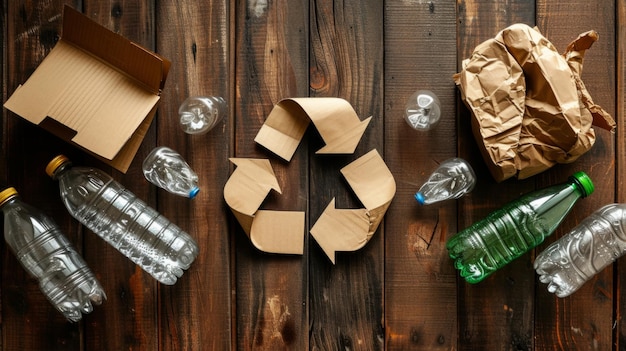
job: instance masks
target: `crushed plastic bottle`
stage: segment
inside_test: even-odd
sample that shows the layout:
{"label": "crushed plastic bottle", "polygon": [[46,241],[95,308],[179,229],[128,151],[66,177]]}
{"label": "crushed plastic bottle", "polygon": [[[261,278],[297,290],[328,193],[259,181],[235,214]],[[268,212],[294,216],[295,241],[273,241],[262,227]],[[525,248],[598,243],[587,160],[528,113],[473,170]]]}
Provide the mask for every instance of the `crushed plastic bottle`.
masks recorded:
{"label": "crushed plastic bottle", "polygon": [[142,165],[143,173],[146,179],[155,185],[166,190],[171,193],[193,199],[199,191],[197,175],[183,158],[180,154],[168,147],[162,146],[154,149],[151,152],[145,159]]}
{"label": "crushed plastic bottle", "polygon": [[80,167],[73,167],[70,161],[62,154],[51,160],[46,168],[46,173],[59,182],[60,191],[63,202],[71,215],[163,284],[173,285],[195,259],[199,251],[198,246],[192,237],[149,206],[103,171],[94,168]]}
{"label": "crushed plastic bottle", "polygon": [[529,193],[508,204],[450,238],[446,244],[449,254],[460,274],[468,283],[478,283],[497,270],[543,242],[545,238],[553,233],[578,200],[591,194],[594,189],[591,179],[583,172],[577,172],[569,178],[567,182]]}
{"label": "crushed plastic bottle", "polygon": [[542,283],[547,283],[549,292],[554,293],[559,297],[566,297],[578,290],[586,282],[609,265],[626,253],[626,204],[611,204],[603,207],[586,218],[568,233],[551,244],[536,257],[534,267]]}
{"label": "crushed plastic bottle", "polygon": [[188,134],[196,134],[201,135],[207,133],[218,123],[222,120],[226,113],[227,107],[226,102],[222,97],[208,96],[193,96],[188,98],[181,104],[179,108],[180,124],[183,131]]}
{"label": "crushed plastic bottle", "polygon": [[413,129],[421,131],[427,131],[433,128],[439,123],[441,115],[441,105],[439,99],[432,91],[426,90],[419,90],[410,97],[405,107],[405,120]]}
{"label": "crushed plastic bottle", "polygon": [[476,182],[476,177],[474,172],[468,162],[460,158],[452,158],[441,163],[437,169],[433,172],[415,195],[416,200],[422,205],[427,205],[446,200],[459,198],[473,190]]}
{"label": "crushed plastic bottle", "polygon": [[8,188],[0,192],[0,204],[4,217],[4,234],[5,240],[13,253],[27,272],[38,280],[40,289],[55,308],[63,314],[69,321],[76,322],[82,319],[82,314],[92,313],[93,305],[100,305],[106,298],[106,294],[98,281],[83,259],[70,242],[60,230],[55,222],[37,209],[23,202],[14,188]]}

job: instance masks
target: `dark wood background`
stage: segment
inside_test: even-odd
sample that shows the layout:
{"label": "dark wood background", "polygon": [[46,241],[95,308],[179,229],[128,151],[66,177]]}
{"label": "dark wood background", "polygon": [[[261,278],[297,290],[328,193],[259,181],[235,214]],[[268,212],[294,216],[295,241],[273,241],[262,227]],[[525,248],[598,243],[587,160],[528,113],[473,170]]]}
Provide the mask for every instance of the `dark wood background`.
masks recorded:
{"label": "dark wood background", "polygon": [[[624,188],[626,157],[624,134],[626,1],[553,0],[488,1],[366,0],[306,1],[299,0],[197,1],[118,0],[48,1],[2,0],[2,101],[26,80],[59,39],[64,2],[71,5],[103,25],[173,61],[156,119],[127,175],[118,172],[3,109],[1,129],[0,186],[15,186],[25,200],[53,217],[79,249],[106,289],[108,300],[77,324],[68,323],[45,299],[36,285],[2,243],[0,348],[4,350],[565,350],[622,350],[626,348],[622,281],[626,278],[626,258],[606,269],[571,297],[561,299],[549,294],[532,269],[534,254],[603,205],[626,200]],[[595,100],[618,120],[615,135],[598,129],[596,146],[573,164],[559,166],[527,180],[496,183],[489,174],[469,129],[469,113],[461,103],[451,77],[476,45],[517,21],[537,26],[561,50],[580,33],[594,28],[601,37],[586,55],[583,78]],[[358,252],[339,253],[334,267],[310,235],[306,236],[304,256],[271,255],[255,250],[224,203],[222,189],[233,169],[228,157],[270,158],[284,195],[271,193],[262,208],[305,211],[309,229],[334,196],[340,209],[361,206],[339,174],[340,168],[373,148],[378,149],[395,177],[398,191],[381,227],[370,242]],[[48,159],[63,152],[78,164],[102,167],[128,188],[195,237],[201,248],[200,256],[175,286],[163,286],[70,217],[60,202],[57,185],[43,173]],[[458,278],[444,246],[447,238],[523,193],[562,181],[574,171],[585,170],[596,182],[596,193],[578,203],[554,236],[535,251],[525,255],[478,285],[468,285]],[[290,163],[284,163],[252,141],[274,104],[284,97],[342,97],[351,103],[361,118],[374,116],[354,155],[319,158],[314,153],[323,143],[312,127]],[[156,189],[143,178],[140,166],[145,156],[157,145],[166,145],[180,152],[200,176],[201,194],[192,201]],[[480,178],[473,194],[442,206],[419,207],[412,196],[440,162],[455,155],[468,159]],[[178,105],[189,95],[225,96],[230,108],[228,118],[206,136],[188,136],[178,128]],[[406,99],[417,89],[433,89],[443,104],[443,121],[429,133],[414,132],[402,119]]]}

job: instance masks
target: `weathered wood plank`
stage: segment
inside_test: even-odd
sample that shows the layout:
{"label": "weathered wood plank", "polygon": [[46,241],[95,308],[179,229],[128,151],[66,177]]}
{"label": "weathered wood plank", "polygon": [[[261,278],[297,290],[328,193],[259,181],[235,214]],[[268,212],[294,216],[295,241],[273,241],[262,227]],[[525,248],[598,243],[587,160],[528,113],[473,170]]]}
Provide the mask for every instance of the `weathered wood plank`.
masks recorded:
{"label": "weathered wood plank", "polygon": [[[373,116],[371,121],[353,155],[324,156],[312,154],[324,145],[319,138],[312,138],[310,150],[310,186],[309,203],[312,226],[332,199],[336,197],[336,207],[341,209],[362,207],[338,171],[355,159],[375,148],[384,156],[383,75],[383,15],[384,5],[382,1],[348,1],[312,1],[310,10],[311,36],[311,95],[315,97],[340,97],[350,102],[361,120]],[[383,299],[384,279],[384,232],[382,224],[365,247],[355,252],[338,252],[334,267],[315,241],[311,240],[309,277],[310,285],[310,350],[350,349],[375,350],[384,348],[384,303]]]}
{"label": "weathered wood plank", "polygon": [[[60,350],[76,350],[81,349],[82,323],[71,324],[49,303],[39,288],[37,281],[30,277],[10,252],[2,239],[2,329],[2,350],[33,350],[37,349]],[[43,170],[52,152],[67,152],[71,148],[59,139],[13,114],[5,111],[3,115],[3,158],[7,162],[2,165],[3,179],[7,181],[2,186],[12,186],[16,188],[24,201],[36,207],[52,218],[78,250],[82,251],[82,230],[70,217],[60,201],[57,185],[44,174]],[[20,83],[24,83],[56,43],[60,35],[63,6],[62,1],[46,2],[11,1],[7,3],[6,29],[7,37],[5,43],[8,54],[5,58],[6,72],[3,83],[7,98],[11,95]],[[97,260],[86,260],[96,273]]]}
{"label": "weathered wood plank", "polygon": [[[158,282],[91,231],[85,230],[85,253],[87,257],[98,258],[97,266],[101,275],[101,281],[109,299],[94,314],[93,321],[85,325],[85,334],[91,336],[85,339],[85,347],[92,350],[101,347],[108,349],[156,349],[158,344],[158,308],[157,304]],[[84,13],[93,20],[111,30],[151,50],[155,49],[154,1],[139,2],[129,1],[85,1],[84,6]],[[141,169],[142,160],[156,143],[156,130],[153,123],[139,151],[127,173],[123,174],[109,167],[87,160],[88,163],[108,172],[120,183],[153,208],[157,208],[155,189],[144,179]]]}
{"label": "weathered wood plank", "polygon": [[200,254],[185,275],[173,287],[160,286],[160,314],[158,323],[160,327],[159,350],[227,350],[232,348],[232,329],[231,259],[232,251],[227,213],[222,194],[224,185],[229,175],[228,158],[231,154],[232,126],[232,114],[224,117],[220,123],[205,135],[188,135],[180,128],[178,110],[180,105],[188,96],[222,96],[230,107],[234,106],[232,90],[233,77],[230,70],[231,28],[229,14],[231,4],[227,1],[177,1],[157,3],[156,15],[158,52],[173,62],[163,93],[157,126],[157,146],[167,146],[179,152],[198,175],[200,191],[196,197],[191,200],[159,190],[159,209],[196,239],[200,249]]}
{"label": "weathered wood plank", "polygon": [[[459,339],[458,346],[460,350],[487,350],[532,349],[533,339],[533,298],[535,275],[532,266],[530,254],[526,254],[476,285],[466,283],[462,278],[458,277],[458,299]],[[517,197],[534,189],[534,179],[520,181],[512,179],[497,184],[487,169],[479,152],[470,128],[470,115],[466,107],[460,104],[457,116],[459,123],[459,154],[470,162],[474,167],[478,180],[475,190],[460,203],[458,217],[458,229],[462,230]],[[517,22],[522,22],[530,25],[534,24],[534,1],[516,1],[507,3],[477,0],[479,1],[458,1],[458,57],[459,63],[470,56],[476,46],[485,40],[493,37],[502,29]]]}
{"label": "weathered wood plank", "polygon": [[[616,84],[616,111],[614,115],[617,121],[616,138],[616,202],[622,203],[626,203],[626,100],[626,40],[626,1],[620,0],[616,2],[617,9],[616,18],[616,48],[616,75],[617,79]],[[626,282],[626,259],[621,258],[616,265],[617,272],[616,279],[613,284],[616,284],[615,304],[617,307],[615,313],[616,324],[614,339],[614,349],[619,350],[624,348],[626,344],[626,324],[622,322],[622,318],[626,313],[626,308],[623,304],[625,293],[624,282]]]}
{"label": "weathered wood plank", "polygon": [[[456,3],[431,1],[418,4],[409,2],[388,2],[385,11],[385,157],[395,177],[398,188],[396,199],[386,216],[385,269],[385,309],[386,345],[388,349],[455,349],[457,341],[456,294],[456,274],[445,248],[445,239],[456,232],[456,201],[420,206],[413,196],[440,162],[457,155],[455,106],[456,90],[452,79],[457,63],[456,36]],[[432,90],[441,101],[442,112],[441,123],[427,133],[413,130],[403,119],[406,101],[416,90]]]}
{"label": "weathered wood plank", "polygon": [[[235,82],[236,100],[233,105],[235,133],[233,155],[238,158],[269,158],[283,194],[270,193],[260,208],[287,211],[306,211],[308,178],[307,171],[307,142],[301,143],[291,162],[287,163],[255,144],[254,138],[274,105],[284,98],[307,95],[308,79],[307,71],[308,53],[307,3],[303,1],[236,1],[235,27]],[[235,219],[230,215],[235,241],[236,317],[232,317],[236,325],[236,350],[306,350],[308,342],[308,308],[307,256],[272,255],[257,250]]]}
{"label": "weathered wood plank", "polygon": [[[579,349],[618,350],[624,347],[624,258],[598,275],[568,299],[555,298],[538,279],[531,265],[536,254],[605,203],[624,202],[626,68],[624,49],[626,2],[544,1],[306,1],[160,1],[150,0],[4,1],[0,23],[5,30],[0,41],[4,101],[31,74],[60,38],[63,6],[66,2],[105,26],[173,61],[155,121],[128,173],[123,174],[4,109],[0,129],[0,187],[15,186],[25,200],[56,220],[104,285],[109,299],[77,324],[68,323],[46,299],[2,241],[0,350],[208,350],[397,350],[402,349],[525,350]],[[451,76],[479,43],[516,21],[538,26],[560,51],[583,30],[595,29],[601,36],[585,57],[583,78],[595,101],[615,116],[618,127],[615,135],[596,128],[597,141],[592,150],[570,165],[560,165],[528,180],[496,183],[488,172],[471,133],[467,108],[460,104]],[[61,202],[57,184],[44,174],[43,167],[58,153],[67,154],[76,164],[100,167],[197,239],[201,255],[175,286],[163,286],[71,217]],[[466,284],[458,275],[445,249],[445,241],[456,232],[531,190],[561,182],[578,169],[589,173],[596,185],[596,193],[578,203],[557,232],[532,253],[526,254],[477,285]],[[338,170],[375,147],[394,174],[398,190],[382,225],[371,241],[359,252],[340,252],[333,266],[308,232],[333,197],[339,209],[362,207]],[[271,255],[256,250],[223,201],[223,186],[234,168],[227,160],[232,157],[269,158],[284,194],[271,193],[261,208],[306,211],[305,252],[303,256]],[[291,162],[284,162],[252,141],[273,106],[284,97],[343,97],[351,103],[361,119],[374,116],[354,155],[325,156],[313,154],[324,144],[314,128],[309,129]],[[150,185],[141,174],[141,161],[157,145],[169,146],[181,153],[200,177],[200,194],[193,200],[178,197]],[[429,207],[419,207],[412,195],[440,162],[457,154],[470,162],[479,176],[475,191],[459,200]],[[190,95],[216,95],[226,97],[230,115],[206,136],[188,136],[178,126],[178,105]],[[443,122],[433,130],[423,134],[408,128],[402,117],[406,98],[417,89],[432,89],[443,102]]]}
{"label": "weathered wood plank", "polygon": [[[569,297],[561,299],[553,296],[547,292],[545,285],[538,283],[535,323],[537,350],[557,346],[566,349],[587,349],[609,350],[613,344],[613,273],[611,268],[607,268],[581,289]],[[583,1],[570,1],[557,3],[546,1],[537,1],[537,24],[540,29],[559,51],[564,51],[567,44],[581,33],[593,29],[599,33],[599,39],[585,55],[582,78],[595,102],[615,116],[615,39],[614,35],[615,21],[615,12],[614,3],[604,1],[601,6]],[[547,244],[560,237],[591,213],[604,205],[615,201],[615,142],[614,135],[595,127],[597,141],[590,151],[571,164],[559,166],[539,176],[541,184],[546,185],[561,181],[574,172],[581,170],[589,174],[595,185],[595,191],[589,198],[581,200],[552,237],[545,240]],[[593,10],[593,15],[584,15]]]}

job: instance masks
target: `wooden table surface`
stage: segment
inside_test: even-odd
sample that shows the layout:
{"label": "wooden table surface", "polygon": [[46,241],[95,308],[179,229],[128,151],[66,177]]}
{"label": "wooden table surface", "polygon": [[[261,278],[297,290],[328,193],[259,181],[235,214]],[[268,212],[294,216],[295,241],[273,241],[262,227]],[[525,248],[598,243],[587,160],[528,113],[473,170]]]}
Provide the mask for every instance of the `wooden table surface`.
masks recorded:
{"label": "wooden table surface", "polygon": [[[276,0],[222,1],[2,0],[2,92],[4,101],[25,81],[60,38],[64,2],[101,24],[173,61],[155,120],[127,174],[120,173],[4,109],[1,128],[0,186],[15,186],[24,200],[52,216],[80,251],[105,288],[109,299],[78,323],[69,323],[50,305],[3,242],[1,266],[1,350],[563,350],[621,350],[626,347],[622,282],[626,281],[626,258],[605,269],[571,297],[557,299],[538,280],[531,263],[538,252],[605,203],[625,201],[626,147],[624,136],[626,1],[548,0],[527,1],[351,0],[327,1]],[[572,164],[560,165],[526,180],[493,181],[470,131],[469,114],[451,77],[476,46],[510,24],[519,22],[537,26],[561,52],[578,34],[594,28],[600,37],[585,57],[583,79],[596,102],[614,116],[619,126],[614,134],[596,128],[597,141],[591,150]],[[306,226],[309,230],[333,197],[339,208],[361,208],[338,169],[372,149],[378,149],[395,178],[398,190],[384,220],[370,242],[357,252],[339,252],[334,266],[306,229],[303,256],[268,254],[256,250],[225,204],[222,188],[234,169],[229,157],[270,158],[283,193],[271,193],[261,208],[306,211]],[[202,252],[175,286],[163,286],[68,215],[60,200],[57,184],[43,173],[48,159],[59,153],[66,153],[76,164],[100,167],[197,239]],[[445,249],[446,239],[511,200],[532,190],[561,182],[580,169],[595,179],[596,193],[578,203],[554,235],[543,244],[475,286],[460,280]],[[310,127],[291,162],[284,162],[252,141],[274,105],[285,97],[340,97],[349,101],[361,119],[374,116],[353,155],[321,156],[314,153],[324,144],[316,130]],[[200,195],[192,200],[174,196],[147,183],[141,172],[141,162],[155,146],[166,145],[181,153],[200,177]],[[456,155],[470,161],[479,179],[471,195],[438,206],[420,207],[412,196],[440,162]],[[229,104],[228,117],[206,136],[191,136],[182,132],[177,121],[179,104],[189,95],[222,95]],[[433,131],[419,133],[409,128],[402,117],[406,100],[417,89],[430,89],[439,96],[443,109],[442,121]]]}

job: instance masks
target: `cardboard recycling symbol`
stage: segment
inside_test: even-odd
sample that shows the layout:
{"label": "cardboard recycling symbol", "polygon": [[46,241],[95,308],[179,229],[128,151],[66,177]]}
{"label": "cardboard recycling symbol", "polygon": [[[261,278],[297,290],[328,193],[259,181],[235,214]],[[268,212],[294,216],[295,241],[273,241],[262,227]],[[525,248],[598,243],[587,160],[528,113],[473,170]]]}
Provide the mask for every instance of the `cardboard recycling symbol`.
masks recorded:
{"label": "cardboard recycling symbol", "polygon": [[[355,209],[336,209],[334,198],[309,231],[334,264],[336,251],[354,251],[363,247],[372,237],[382,220],[395,194],[396,186],[394,178],[377,150],[374,149],[341,169],[342,174],[365,208]],[[303,254],[305,215],[302,211],[276,211],[259,209],[270,190],[281,191],[269,160],[264,159],[230,158],[237,167],[225,184],[224,199],[255,247],[264,252],[288,254]],[[291,159],[311,120],[327,145],[316,152],[320,154],[345,154],[354,152],[371,118],[361,121],[348,101],[338,98],[291,98],[282,100],[274,107],[255,138],[256,142],[287,161]]]}

